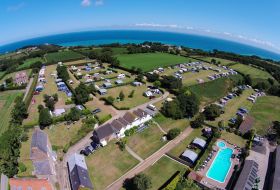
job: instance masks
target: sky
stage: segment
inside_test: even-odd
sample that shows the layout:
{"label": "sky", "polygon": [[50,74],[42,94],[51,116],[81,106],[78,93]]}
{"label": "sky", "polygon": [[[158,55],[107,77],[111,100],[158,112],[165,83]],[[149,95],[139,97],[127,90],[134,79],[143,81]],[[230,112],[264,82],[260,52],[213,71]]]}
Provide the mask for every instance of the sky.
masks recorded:
{"label": "sky", "polygon": [[0,45],[34,37],[53,34],[69,32],[90,30],[124,28],[155,30],[165,30],[212,36],[232,40],[252,45],[280,53],[280,0],[1,0],[0,7]]}

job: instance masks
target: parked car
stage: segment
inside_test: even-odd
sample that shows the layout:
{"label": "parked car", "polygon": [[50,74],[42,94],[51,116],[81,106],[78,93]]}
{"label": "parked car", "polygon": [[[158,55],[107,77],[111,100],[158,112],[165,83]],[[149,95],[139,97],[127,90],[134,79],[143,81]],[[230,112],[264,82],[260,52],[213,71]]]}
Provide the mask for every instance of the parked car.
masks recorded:
{"label": "parked car", "polygon": [[82,150],[81,149],[80,154],[87,156],[91,153],[90,152],[89,150]]}
{"label": "parked car", "polygon": [[93,148],[91,146],[87,146],[86,148],[85,146],[85,151],[88,151],[90,154],[93,153]]}
{"label": "parked car", "polygon": [[101,110],[102,109],[98,108],[94,110],[93,109],[92,114],[96,114],[101,112]]}
{"label": "parked car", "polygon": [[100,147],[100,144],[95,142],[91,142],[91,146],[96,150]]}

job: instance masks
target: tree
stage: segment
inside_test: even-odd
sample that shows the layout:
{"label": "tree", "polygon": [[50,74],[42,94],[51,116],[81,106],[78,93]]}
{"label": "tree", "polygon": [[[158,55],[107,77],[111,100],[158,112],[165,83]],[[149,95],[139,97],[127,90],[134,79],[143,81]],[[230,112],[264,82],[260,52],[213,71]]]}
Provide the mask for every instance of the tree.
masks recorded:
{"label": "tree", "polygon": [[44,107],[41,103],[40,106],[39,104],[37,108],[39,113],[40,113],[41,110],[45,108]]}
{"label": "tree", "polygon": [[142,173],[138,174],[135,176],[134,177],[132,180],[132,185],[134,189],[135,190],[146,190],[151,188],[152,187],[152,183],[150,177],[149,177],[146,175]]}
{"label": "tree", "polygon": [[192,128],[201,128],[204,122],[205,118],[206,117],[202,114],[199,114],[196,119],[190,122],[190,124]]}
{"label": "tree", "polygon": [[177,100],[179,101],[180,108],[182,111],[185,117],[193,117],[199,110],[199,101],[195,94],[191,93],[183,92],[185,93],[182,93],[177,96]]}
{"label": "tree", "polygon": [[64,65],[60,65],[62,66],[58,65],[57,68],[57,74],[59,78],[60,78],[65,82],[70,79],[69,74],[67,70],[67,67]]}
{"label": "tree", "polygon": [[65,115],[65,120],[70,121],[70,120],[73,121],[78,121],[80,119],[81,115],[81,111],[75,107],[74,107],[72,108],[71,108],[69,113]]}
{"label": "tree", "polygon": [[41,110],[39,114],[39,122],[40,126],[44,127],[43,128],[52,124],[53,121],[51,117],[49,108],[45,108]]}
{"label": "tree", "polygon": [[138,74],[136,78],[134,79],[139,82],[143,82],[144,76],[143,74]]}
{"label": "tree", "polygon": [[172,128],[174,129],[170,129],[167,134],[168,139],[171,140],[172,140],[178,136],[181,132],[182,131],[178,128]]}
{"label": "tree", "polygon": [[74,97],[73,97],[75,102],[78,104],[82,104],[86,103],[89,99],[89,93],[88,89],[86,85],[82,83],[80,83],[78,87],[75,88],[74,93]]}
{"label": "tree", "polygon": [[164,115],[168,117],[170,117],[174,119],[179,119],[183,118],[184,113],[182,111],[180,108],[180,104],[178,100],[176,99],[170,102],[166,102],[164,103],[162,108],[161,110]]}
{"label": "tree", "polygon": [[274,85],[275,81],[273,80],[275,79],[269,78],[267,79],[270,84],[270,85]]}
{"label": "tree", "polygon": [[22,100],[22,97],[17,97],[15,101],[15,104],[14,109],[13,109],[11,114],[12,116],[11,122],[15,124],[17,124],[21,125],[23,120],[23,119],[27,118],[28,114],[27,109],[25,104]]}
{"label": "tree", "polygon": [[212,105],[206,107],[203,113],[204,114],[206,119],[209,120],[213,121],[214,120],[218,117],[219,117],[222,112],[221,108],[218,106],[214,104],[210,104]]}
{"label": "tree", "polygon": [[159,88],[161,86],[161,82],[158,80],[153,83],[155,87]]}
{"label": "tree", "polygon": [[250,85],[252,85],[252,80],[249,74],[245,75],[244,78],[245,84]]}
{"label": "tree", "polygon": [[163,76],[161,80],[160,81],[162,85],[162,87],[163,87],[170,90],[180,89],[182,86],[182,80],[177,78],[173,76]]}
{"label": "tree", "polygon": [[152,73],[146,73],[145,76],[147,77],[147,81],[152,82],[158,81],[159,79],[159,75],[155,73],[150,74]]}
{"label": "tree", "polygon": [[125,96],[122,90],[119,95],[120,100],[123,101],[125,97]]}
{"label": "tree", "polygon": [[120,139],[117,143],[121,151],[124,151],[126,146],[127,140],[122,138],[123,139]]}

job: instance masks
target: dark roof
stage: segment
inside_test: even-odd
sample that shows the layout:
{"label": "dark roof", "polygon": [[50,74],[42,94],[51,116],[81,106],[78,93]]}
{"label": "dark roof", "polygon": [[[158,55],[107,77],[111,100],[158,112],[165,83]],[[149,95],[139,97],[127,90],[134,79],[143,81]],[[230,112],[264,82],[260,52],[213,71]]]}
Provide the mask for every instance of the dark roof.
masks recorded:
{"label": "dark roof", "polygon": [[[48,151],[47,145],[48,143],[48,137],[46,133],[39,129],[36,129],[33,134],[32,136],[31,149],[34,147],[35,147],[39,149],[45,153],[49,152]],[[32,155],[31,156],[32,158]]]}
{"label": "dark roof", "polygon": [[122,118],[118,118],[118,121],[124,125],[125,126],[129,124],[129,122],[127,122],[124,118],[120,117]]}
{"label": "dark roof", "polygon": [[81,186],[89,189],[93,189],[93,186],[90,179],[85,161],[84,156],[77,154],[73,154],[68,160],[68,166],[70,181],[72,190],[79,190]]}
{"label": "dark roof", "polygon": [[239,128],[239,131],[242,133],[240,134],[244,134],[251,130],[252,127],[254,122],[254,118],[250,116],[246,116],[245,120],[242,122]]}
{"label": "dark roof", "polygon": [[136,117],[135,115],[129,112],[126,112],[124,116],[123,115],[123,119],[124,119],[129,123],[131,123],[135,121]]}
{"label": "dark roof", "polygon": [[106,124],[102,126],[95,130],[95,132],[97,135],[99,139],[100,140],[112,135],[113,133],[114,135],[114,131],[111,125],[112,124]]}
{"label": "dark roof", "polygon": [[257,177],[258,165],[255,161],[251,160],[245,160],[245,163],[241,173],[240,174],[234,189],[243,190],[252,189],[254,182],[255,184],[255,180]]}
{"label": "dark roof", "polygon": [[111,125],[116,131],[120,131],[125,125],[122,123],[117,119],[115,119],[111,124]]}
{"label": "dark roof", "polygon": [[280,186],[280,146],[278,145],[275,151],[276,151],[275,164],[275,168],[273,180],[272,190],[278,190]]}
{"label": "dark roof", "polygon": [[147,113],[143,110],[139,108],[140,109],[138,109],[134,111],[133,112],[134,116],[135,114],[136,116],[141,118],[142,117],[147,115]]}
{"label": "dark roof", "polygon": [[35,169],[35,174],[38,175],[50,175],[54,172],[52,172],[50,162],[48,160],[45,160],[41,161],[35,161],[34,160],[33,165]]}

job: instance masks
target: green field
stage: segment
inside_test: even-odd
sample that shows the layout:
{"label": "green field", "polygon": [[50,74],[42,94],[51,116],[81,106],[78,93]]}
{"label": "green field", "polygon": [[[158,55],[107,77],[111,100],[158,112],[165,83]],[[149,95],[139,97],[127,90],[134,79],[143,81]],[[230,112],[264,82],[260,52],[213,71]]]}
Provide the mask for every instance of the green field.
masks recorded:
{"label": "green field", "polygon": [[83,59],[84,57],[84,56],[76,52],[70,51],[70,50],[68,51],[64,51],[52,53],[47,54],[46,56],[47,62],[60,62],[78,59]]}
{"label": "green field", "polygon": [[0,71],[0,79],[5,75],[5,71]]}
{"label": "green field", "polygon": [[120,150],[115,141],[111,141],[106,147],[101,148],[92,155],[86,157],[86,161],[90,177],[94,187],[99,190],[100,189],[107,189],[105,188],[116,180],[135,166],[138,162],[138,161],[131,156],[126,150],[122,151]]}
{"label": "green field", "polygon": [[226,131],[222,131],[221,138],[226,140],[227,141],[240,147],[245,147],[246,143],[246,140],[243,138],[233,133],[228,132]]}
{"label": "green field", "polygon": [[39,61],[43,63],[44,61],[41,57],[38,57],[34,58],[26,59],[22,65],[19,65],[17,69],[20,70],[30,68],[30,66],[34,63]]}
{"label": "green field", "polygon": [[13,105],[15,98],[21,94],[22,93],[15,91],[7,91],[5,92],[0,92],[0,116],[1,120],[0,121],[0,134],[1,134],[6,131],[9,125],[10,118],[12,109],[13,109]]}
{"label": "green field", "polygon": [[[112,50],[112,54],[115,55],[117,55],[127,53],[127,49],[123,47],[112,47],[114,48],[109,48]],[[100,53],[102,49],[103,48],[96,48],[92,49],[84,49],[80,51],[87,54],[91,52],[95,52]]]}
{"label": "green field", "polygon": [[11,77],[14,78],[16,74],[16,73],[25,71],[27,75],[28,76],[29,76],[32,70],[30,69],[26,70],[24,70],[20,71],[7,74],[0,80],[0,85],[2,83],[7,79]]}
{"label": "green field", "polygon": [[252,109],[250,113],[250,115],[254,117],[255,119],[254,127],[257,131],[257,133],[263,135],[267,133],[267,129],[271,126],[273,120],[274,121],[280,121],[280,99],[279,97],[271,96],[264,96],[266,97],[261,97],[257,99],[256,103],[254,104]]}
{"label": "green field", "polygon": [[220,58],[212,57],[206,57],[196,56],[192,56],[190,57],[196,58],[200,60],[206,61],[207,62],[211,62],[212,59],[214,59],[217,61],[215,62],[220,62],[221,64],[222,65],[227,65],[225,66],[230,65],[231,65],[235,63],[234,61],[233,63],[233,61]]}
{"label": "green field", "polygon": [[163,156],[163,157],[150,167],[146,170],[144,172],[146,175],[150,177],[152,182],[152,186],[151,190],[156,190],[160,188],[166,182],[172,177],[172,175],[179,171],[182,173],[180,174],[184,174],[187,168],[183,165],[176,162],[165,156]]}
{"label": "green field", "polygon": [[156,121],[166,133],[167,132],[171,129],[176,128],[182,129],[180,130],[182,131],[189,126],[189,121],[187,119],[183,119],[173,120],[175,119],[165,117],[163,114],[160,113],[158,114],[154,117],[154,121]]}
{"label": "green field", "polygon": [[133,67],[142,69],[144,71],[150,71],[159,67],[164,67],[181,63],[192,61],[192,59],[188,59],[184,57],[180,56],[173,55],[165,53],[145,53],[141,54],[122,54],[117,56],[118,60],[120,61],[120,65],[125,68],[130,69]]}
{"label": "green field", "polygon": [[257,68],[242,64],[236,64],[231,66],[229,66],[233,69],[241,73],[246,75],[248,74],[252,77],[250,78],[257,79],[264,79],[273,78],[268,72],[258,69]]}
{"label": "green field", "polygon": [[222,78],[209,82],[192,86],[189,87],[190,90],[198,96],[201,101],[202,106],[203,105],[214,102],[215,101],[226,95],[228,91],[232,86],[232,81],[229,79],[225,78]]}
{"label": "green field", "polygon": [[165,143],[161,139],[164,134],[163,134],[155,124],[150,124],[149,128],[146,129],[140,133],[135,134],[128,139],[128,141],[127,145],[137,154],[143,159],[147,158],[148,157],[155,152],[161,148]]}

